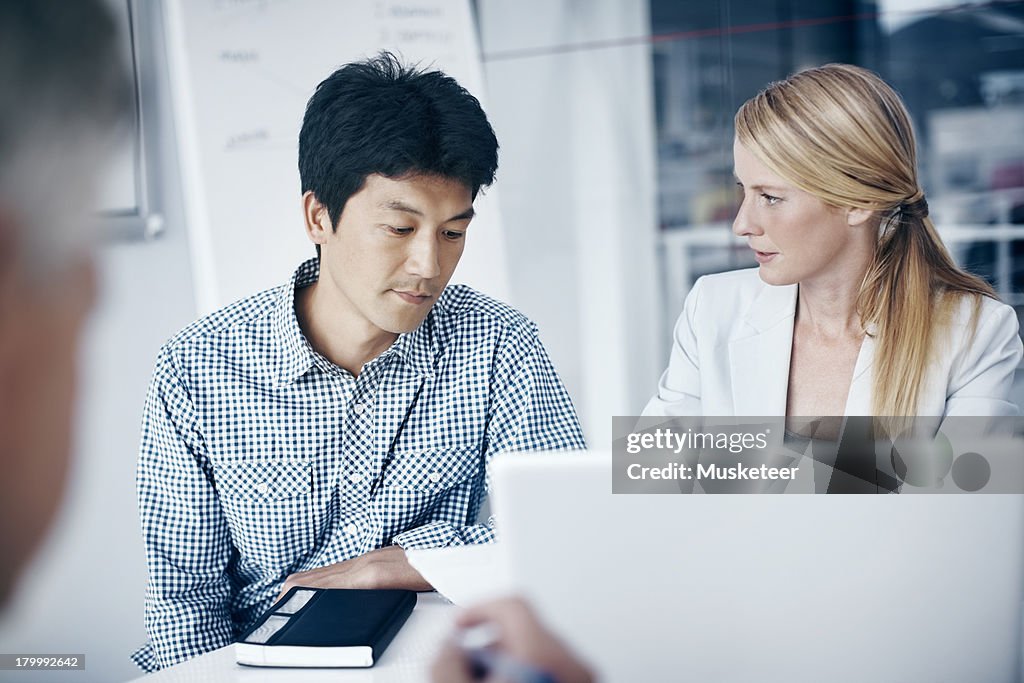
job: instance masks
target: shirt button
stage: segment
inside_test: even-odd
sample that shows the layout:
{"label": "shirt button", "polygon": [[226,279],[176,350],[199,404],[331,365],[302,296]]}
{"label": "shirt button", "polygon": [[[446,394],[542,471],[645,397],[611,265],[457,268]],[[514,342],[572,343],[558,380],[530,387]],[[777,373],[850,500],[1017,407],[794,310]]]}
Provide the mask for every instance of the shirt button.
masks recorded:
{"label": "shirt button", "polygon": [[439,482],[441,478],[441,474],[435,471],[428,474],[428,478],[430,482],[435,483]]}
{"label": "shirt button", "polygon": [[350,473],[348,477],[351,483],[356,483],[360,482],[363,478],[362,474],[358,473],[359,472]]}
{"label": "shirt button", "polygon": [[256,490],[259,494],[264,495],[268,493],[269,489],[269,485],[265,482],[261,482],[256,485]]}
{"label": "shirt button", "polygon": [[354,412],[361,415],[365,412],[366,406],[362,403],[356,403],[353,407]]}
{"label": "shirt button", "polygon": [[357,525],[350,523],[344,527],[345,533],[349,535],[353,535],[357,534],[359,530]]}

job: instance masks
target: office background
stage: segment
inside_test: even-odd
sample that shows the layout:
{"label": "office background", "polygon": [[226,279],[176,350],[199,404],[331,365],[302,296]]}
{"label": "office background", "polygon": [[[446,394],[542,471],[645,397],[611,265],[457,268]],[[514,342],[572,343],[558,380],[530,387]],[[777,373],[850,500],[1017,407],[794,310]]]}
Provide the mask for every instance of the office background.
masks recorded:
{"label": "office background", "polygon": [[[667,359],[670,329],[690,282],[700,274],[751,265],[747,249],[728,232],[736,196],[731,174],[732,115],[738,105],[770,81],[810,64],[844,60],[877,69],[904,94],[921,136],[922,173],[937,225],[962,263],[991,279],[1005,299],[1022,310],[1024,271],[1024,2],[782,0],[680,2],[667,0],[477,0],[471,3],[482,58],[485,105],[501,144],[498,195],[509,301],[534,320],[575,402],[592,445],[608,444],[611,415],[639,412]],[[134,496],[134,470],[142,401],[158,346],[201,312],[182,179],[182,142],[166,42],[165,2],[135,2],[134,26],[142,100],[146,210],[160,213],[163,231],[153,239],[138,239],[154,225],[121,221],[99,253],[104,292],[83,348],[77,451],[68,496],[56,528],[25,578],[20,595],[0,626],[4,651],[87,652],[87,680],[121,681],[138,674],[126,655],[143,641],[142,608],[145,574]],[[241,233],[234,256],[242,262],[266,247]],[[273,0],[225,3],[257,10]],[[435,3],[408,1],[375,4],[419,8]],[[1015,400],[1024,400],[1019,372]]]}

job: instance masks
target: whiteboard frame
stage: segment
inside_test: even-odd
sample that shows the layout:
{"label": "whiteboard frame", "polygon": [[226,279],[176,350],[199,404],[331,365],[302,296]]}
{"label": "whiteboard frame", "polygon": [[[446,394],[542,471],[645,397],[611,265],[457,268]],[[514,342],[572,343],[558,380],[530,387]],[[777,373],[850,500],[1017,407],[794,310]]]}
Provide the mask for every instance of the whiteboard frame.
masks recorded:
{"label": "whiteboard frame", "polygon": [[145,240],[156,238],[163,230],[163,217],[156,209],[151,184],[156,175],[154,162],[148,150],[156,148],[156,127],[149,125],[148,107],[144,107],[144,95],[148,95],[145,82],[152,68],[153,61],[151,52],[153,44],[153,22],[156,17],[152,11],[153,3],[140,0],[123,0],[127,7],[131,62],[130,67],[133,89],[132,114],[134,118],[133,143],[133,170],[135,206],[121,210],[99,211],[104,239],[111,242]]}

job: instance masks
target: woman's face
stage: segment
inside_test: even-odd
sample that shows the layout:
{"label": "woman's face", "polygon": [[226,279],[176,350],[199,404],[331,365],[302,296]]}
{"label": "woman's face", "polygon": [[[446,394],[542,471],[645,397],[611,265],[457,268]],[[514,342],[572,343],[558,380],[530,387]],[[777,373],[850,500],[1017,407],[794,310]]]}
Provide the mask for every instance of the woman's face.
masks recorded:
{"label": "woman's face", "polygon": [[746,238],[760,266],[759,273],[762,280],[771,286],[804,283],[833,277],[844,278],[861,276],[871,253],[873,239],[862,224],[870,212],[833,207],[779,177],[736,140],[734,144],[734,174],[743,193],[743,200],[733,225],[733,233]]}

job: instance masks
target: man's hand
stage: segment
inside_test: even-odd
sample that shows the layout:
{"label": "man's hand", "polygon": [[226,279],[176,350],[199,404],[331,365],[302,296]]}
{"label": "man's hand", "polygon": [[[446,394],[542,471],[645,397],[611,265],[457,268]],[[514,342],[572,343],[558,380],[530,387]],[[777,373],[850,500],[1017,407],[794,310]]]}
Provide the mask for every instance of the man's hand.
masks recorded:
{"label": "man's hand", "polygon": [[428,591],[434,588],[409,564],[404,550],[399,546],[388,546],[342,562],[308,571],[290,575],[283,584],[278,600],[291,588],[297,586],[318,588],[389,589],[405,589],[417,591]]}

